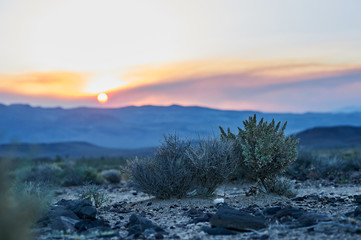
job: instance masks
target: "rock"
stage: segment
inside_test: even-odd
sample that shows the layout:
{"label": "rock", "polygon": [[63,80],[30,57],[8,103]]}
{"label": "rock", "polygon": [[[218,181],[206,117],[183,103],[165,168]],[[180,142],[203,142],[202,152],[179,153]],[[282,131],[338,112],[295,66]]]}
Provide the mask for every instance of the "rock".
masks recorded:
{"label": "rock", "polygon": [[354,213],[354,217],[359,218],[361,218],[361,206],[359,206],[355,209]]}
{"label": "rock", "polygon": [[304,201],[305,197],[297,197],[290,199],[293,201],[300,202]]}
{"label": "rock", "polygon": [[280,210],[276,212],[276,214],[272,216],[272,219],[280,219],[284,217],[291,217],[296,219],[303,215],[304,214],[304,210],[300,208],[290,207],[284,207],[286,208],[281,208]]}
{"label": "rock", "polygon": [[333,219],[329,216],[325,214],[315,213],[306,213],[304,214],[298,218],[298,223],[299,221],[298,227],[306,227],[314,225],[319,223],[320,222],[327,222],[332,220]]}
{"label": "rock", "polygon": [[230,230],[225,228],[219,227],[210,228],[210,227],[203,226],[201,229],[203,231],[211,235],[234,235],[238,233],[238,232]]}
{"label": "rock", "polygon": [[191,209],[184,213],[183,215],[189,217],[193,218],[201,216],[203,213],[203,211],[195,209],[196,208],[191,208]]}
{"label": "rock", "polygon": [[75,229],[75,225],[80,221],[64,216],[57,216],[59,217],[51,218],[49,220],[49,227],[53,230],[64,231],[68,231],[68,230],[72,231]]}
{"label": "rock", "polygon": [[215,204],[215,205],[220,203],[224,203],[224,198],[217,198],[213,200],[213,204]]}
{"label": "rock", "polygon": [[274,215],[281,210],[281,207],[277,207],[279,206],[275,207],[272,207],[266,208],[261,212],[265,215],[272,215],[272,216]]}
{"label": "rock", "polygon": [[70,229],[70,230],[74,230],[74,225],[80,220],[78,216],[72,211],[68,209],[64,206],[55,206],[50,209],[37,223],[38,225],[43,227],[50,226],[52,229],[57,230],[62,230],[64,231]]}
{"label": "rock", "polygon": [[354,198],[355,198],[355,202],[358,204],[361,204],[361,195],[355,195]]}
{"label": "rock", "polygon": [[95,220],[86,219],[78,221],[75,225],[75,228],[79,231],[77,232],[81,232],[96,228],[99,229],[99,228],[110,229],[110,227],[108,223],[103,220]]}
{"label": "rock", "polygon": [[209,222],[212,217],[215,214],[207,213],[202,213],[199,217],[195,217],[191,223],[207,222]]}
{"label": "rock", "polygon": [[263,217],[257,217],[243,211],[237,210],[227,206],[221,206],[218,210],[216,214],[210,219],[210,222],[213,227],[220,227],[238,231],[245,231],[256,230],[261,229],[266,227],[265,220]]}
{"label": "rock", "polygon": [[106,170],[101,173],[102,177],[108,182],[114,184],[120,183],[121,179],[121,175],[119,170],[115,169],[110,169],[112,170]]}
{"label": "rock", "polygon": [[145,230],[148,229],[152,229],[157,233],[166,233],[166,231],[160,227],[151,222],[150,220],[143,217],[139,216],[135,214],[132,214],[129,219],[129,223],[127,224],[128,236],[133,235],[137,238],[143,234],[144,234]]}
{"label": "rock", "polygon": [[64,206],[68,209],[74,212],[79,218],[84,219],[96,219],[96,217],[97,211],[95,207],[91,205],[91,204],[88,200],[82,199],[84,200],[68,200],[62,199],[56,204],[59,205]]}

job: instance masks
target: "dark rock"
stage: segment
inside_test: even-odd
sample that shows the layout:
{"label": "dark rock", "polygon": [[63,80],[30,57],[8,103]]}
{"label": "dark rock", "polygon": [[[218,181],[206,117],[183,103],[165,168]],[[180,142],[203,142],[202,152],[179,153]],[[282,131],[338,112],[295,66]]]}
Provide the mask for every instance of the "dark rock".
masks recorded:
{"label": "dark rock", "polygon": [[300,202],[304,201],[305,198],[303,197],[296,197],[290,200]]}
{"label": "dark rock", "polygon": [[284,207],[286,208],[282,208],[274,215],[273,215],[272,219],[280,219],[284,217],[291,217],[296,219],[303,215],[304,214],[304,210],[300,208],[290,207]]}
{"label": "dark rock", "polygon": [[150,238],[152,236],[150,235],[155,235],[157,232],[152,228],[147,228],[149,229],[145,229],[143,234],[146,239]]}
{"label": "dark rock", "polygon": [[166,231],[160,227],[156,225],[151,221],[150,220],[143,217],[139,216],[135,214],[132,214],[129,219],[129,223],[127,224],[128,236],[133,235],[135,236],[133,237],[138,237],[142,235],[146,229],[153,229],[155,232],[160,233],[166,233]]}
{"label": "dark rock", "polygon": [[216,227],[212,228],[204,226],[200,229],[203,231],[211,235],[234,235],[238,233],[239,232],[234,231],[221,227]]}
{"label": "dark rock", "polygon": [[199,217],[195,217],[192,221],[192,223],[207,222],[209,222],[211,218],[214,214],[208,213],[202,213]]}
{"label": "dark rock", "polygon": [[261,229],[266,227],[265,220],[263,217],[257,217],[243,211],[237,210],[227,206],[223,206],[218,209],[217,213],[210,219],[211,225],[215,227],[220,227],[238,231],[245,231],[256,230]]}
{"label": "dark rock", "polygon": [[276,214],[277,212],[281,210],[281,207],[277,207],[279,206],[275,207],[272,207],[266,208],[262,211],[264,215],[272,215],[272,216]]}
{"label": "dark rock", "polygon": [[64,216],[57,216],[59,217],[51,218],[49,220],[49,226],[52,230],[67,231],[69,230],[72,231],[75,229],[75,225],[80,221]]}
{"label": "dark rock", "polygon": [[191,208],[191,209],[184,213],[183,215],[189,217],[193,218],[201,216],[203,213],[203,211],[195,209],[196,208]]}
{"label": "dark rock", "polygon": [[52,229],[57,230],[61,230],[65,231],[69,229],[74,231],[74,225],[80,220],[78,216],[72,211],[68,209],[64,206],[55,206],[50,209],[40,220],[38,220],[37,224],[42,227],[50,226]]}
{"label": "dark rock", "polygon": [[361,204],[361,195],[355,195],[354,198],[355,198],[355,202],[359,204]]}
{"label": "dark rock", "polygon": [[164,239],[164,237],[162,233],[156,233],[155,235],[155,239]]}
{"label": "dark rock", "polygon": [[64,206],[68,209],[74,212],[79,218],[84,219],[96,219],[96,217],[97,211],[95,207],[91,205],[91,204],[88,200],[82,199],[84,200],[68,200],[62,199],[56,204],[59,205]]}
{"label": "dark rock", "polygon": [[361,206],[359,206],[355,209],[354,213],[354,217],[361,218]]}
{"label": "dark rock", "polygon": [[304,214],[298,218],[298,222],[299,222],[298,226],[301,227],[306,227],[314,225],[319,223],[320,222],[327,222],[332,220],[333,219],[329,216],[325,214],[315,213],[306,213]]}
{"label": "dark rock", "polygon": [[315,194],[310,194],[312,195],[303,196],[306,197],[304,198],[308,200],[319,201],[320,199],[320,197],[319,196]]}
{"label": "dark rock", "polygon": [[106,221],[102,220],[95,220],[85,219],[80,221],[75,224],[75,228],[79,231],[77,232],[82,232],[90,229],[97,228],[104,228],[109,229],[110,227],[108,223]]}

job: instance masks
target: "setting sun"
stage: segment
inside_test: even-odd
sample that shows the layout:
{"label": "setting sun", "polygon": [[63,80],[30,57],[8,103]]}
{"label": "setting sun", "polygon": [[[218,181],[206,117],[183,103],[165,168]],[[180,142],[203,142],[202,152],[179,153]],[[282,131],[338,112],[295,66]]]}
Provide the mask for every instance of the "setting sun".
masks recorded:
{"label": "setting sun", "polygon": [[97,98],[98,102],[103,104],[107,102],[108,101],[108,97],[106,93],[101,93],[99,94],[98,94]]}

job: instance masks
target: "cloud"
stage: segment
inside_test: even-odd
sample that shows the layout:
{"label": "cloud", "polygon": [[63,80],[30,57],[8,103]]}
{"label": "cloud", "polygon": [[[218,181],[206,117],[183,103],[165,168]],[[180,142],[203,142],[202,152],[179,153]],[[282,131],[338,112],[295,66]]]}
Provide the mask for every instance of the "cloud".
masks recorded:
{"label": "cloud", "polygon": [[108,92],[109,100],[107,104],[99,105],[94,95],[85,93],[84,88],[90,81],[89,74],[69,72],[36,73],[13,76],[5,81],[0,81],[0,101],[5,103],[18,102],[26,102],[43,106],[54,106],[75,107],[79,106],[100,107],[120,107],[132,105],[169,105],[173,104],[206,106],[207,107],[237,110],[257,110],[269,112],[294,112],[317,111],[330,111],[360,102],[361,98],[357,91],[361,83],[361,66],[328,64],[306,61],[302,62],[284,61],[280,62],[272,61],[253,62],[241,61],[215,61],[213,62],[195,62],[154,66],[143,66],[133,69],[123,76],[124,80],[130,84]]}
{"label": "cloud", "polygon": [[[121,90],[111,93],[112,104],[129,105],[129,104],[142,105],[146,104],[167,105],[176,103],[186,105],[198,105],[226,109],[247,109],[267,111],[295,112],[314,111],[328,111],[343,106],[352,104],[352,102],[345,100],[350,98],[347,93],[348,85],[352,86],[361,82],[361,68],[356,67],[324,64],[286,64],[282,65],[252,67],[241,71],[228,74],[204,74],[198,77],[194,73],[192,77],[175,78],[145,85]],[[354,92],[352,100],[361,102],[361,97]]]}
{"label": "cloud", "polygon": [[83,89],[87,82],[86,79],[86,74],[73,72],[60,71],[58,72],[41,72],[18,74],[0,74],[0,90],[4,92],[16,93],[21,94],[37,96],[39,95],[46,96],[52,96],[52,95],[68,97],[75,96],[80,96],[84,95]]}

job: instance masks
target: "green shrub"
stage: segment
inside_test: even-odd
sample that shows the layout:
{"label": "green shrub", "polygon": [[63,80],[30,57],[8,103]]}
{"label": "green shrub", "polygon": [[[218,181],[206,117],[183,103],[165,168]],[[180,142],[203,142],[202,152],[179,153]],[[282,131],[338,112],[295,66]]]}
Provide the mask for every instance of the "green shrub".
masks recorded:
{"label": "green shrub", "polygon": [[190,148],[190,142],[181,140],[177,135],[169,135],[165,137],[164,141],[153,158],[136,159],[130,162],[129,163],[128,169],[135,187],[145,193],[153,195],[161,199],[168,199],[173,197],[180,198],[186,196],[191,189],[192,191],[194,174],[192,170],[190,161],[185,152]]}
{"label": "green shrub", "polygon": [[273,179],[297,158],[297,151],[296,149],[299,141],[294,138],[296,137],[286,137],[284,131],[286,127],[286,122],[280,129],[280,121],[276,125],[273,119],[270,124],[262,119],[257,124],[256,113],[253,117],[249,117],[249,120],[243,121],[244,129],[238,128],[238,135],[233,134],[228,128],[227,134],[220,126],[221,134],[221,139],[233,141],[234,145],[233,151],[238,157],[240,161],[240,166],[245,169],[245,171],[251,179],[259,181],[264,185],[266,179]]}
{"label": "green shrub", "polygon": [[237,160],[232,155],[232,143],[228,141],[220,141],[216,139],[209,138],[207,139],[200,139],[197,145],[190,147],[186,152],[190,160],[195,175],[194,177],[197,188],[197,193],[201,195],[209,195],[213,193],[217,187],[230,177],[237,167]]}
{"label": "green shrub", "polygon": [[100,207],[109,200],[104,191],[101,191],[99,187],[91,184],[92,185],[86,185],[82,192],[79,195],[79,199],[86,199],[96,207]]}
{"label": "green shrub", "polygon": [[60,177],[62,173],[62,169],[55,164],[52,164],[44,163],[40,165],[31,166],[18,169],[15,174],[18,182],[28,182],[46,184],[54,185],[58,185],[60,182]]}
{"label": "green shrub", "polygon": [[64,167],[61,177],[62,181],[61,185],[64,186],[78,186],[90,184],[99,184],[101,183],[101,179],[98,175],[97,170],[91,167],[79,166],[72,166],[72,164],[69,164]]}

